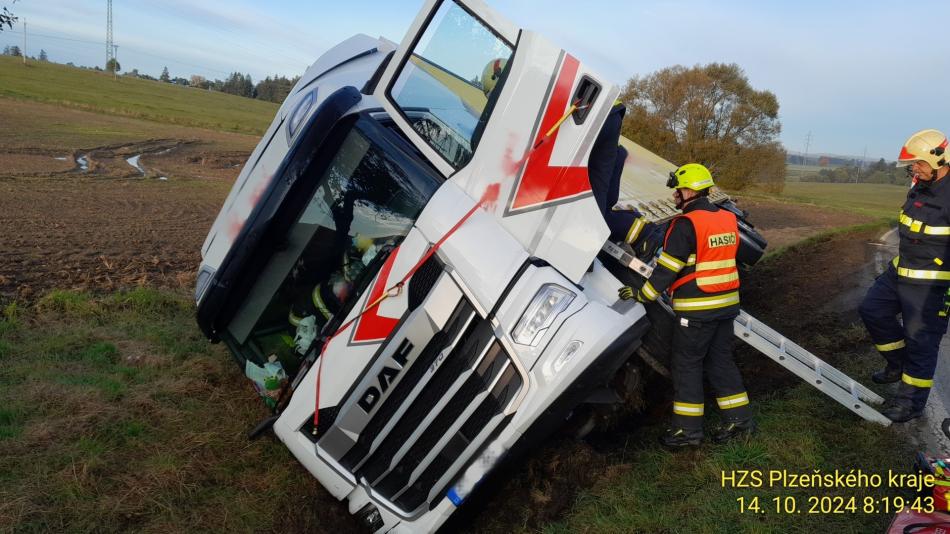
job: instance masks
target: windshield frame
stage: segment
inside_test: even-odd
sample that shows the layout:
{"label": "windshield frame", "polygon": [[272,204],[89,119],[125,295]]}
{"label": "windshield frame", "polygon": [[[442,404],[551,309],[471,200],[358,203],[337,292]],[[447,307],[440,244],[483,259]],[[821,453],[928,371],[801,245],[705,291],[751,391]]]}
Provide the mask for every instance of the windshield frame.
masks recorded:
{"label": "windshield frame", "polygon": [[[260,258],[259,267],[254,273],[242,273],[249,282],[240,300],[235,301],[234,313],[219,329],[218,333],[243,369],[247,360],[261,364],[256,354],[244,347],[246,342],[239,342],[230,328],[235,321],[248,319],[240,317],[244,304],[252,295],[258,283],[258,275],[264,272],[307,207],[312,197],[323,184],[323,177],[351,132],[357,131],[368,141],[386,155],[387,159],[415,180],[432,182],[436,184],[433,194],[444,181],[444,177],[408,142],[403,138],[401,132],[385,125],[388,118],[376,116],[380,109],[363,111],[346,117],[337,124],[320,150],[319,163],[304,171],[297,182],[307,185],[297,190],[277,209],[275,217],[280,222],[274,226],[280,230],[271,232],[265,258]],[[321,328],[321,335],[335,331],[345,320],[377,274],[386,258],[401,242],[405,235],[392,246],[381,251],[363,271],[355,282],[354,291],[342,304],[341,309]],[[256,327],[252,326],[248,334],[249,339]],[[262,315],[258,315],[252,322],[256,324]],[[429,202],[427,198],[419,214]],[[263,314],[265,310],[258,310],[259,314]],[[266,252],[259,250],[258,254]]]}
{"label": "windshield frame", "polygon": [[[415,35],[388,82],[383,93],[389,104],[412,131],[413,140],[416,136],[445,163],[456,172],[472,161],[482,136],[484,130],[493,113],[500,94],[502,93],[518,51],[517,42],[513,43],[502,35],[487,21],[471,9],[461,0],[441,0],[432,7],[419,31]],[[471,156],[463,165],[458,165],[449,159],[432,143],[412,128],[412,121],[405,111],[412,108],[403,108],[397,101],[392,92],[399,80],[419,43],[425,35],[442,6],[448,2],[456,5],[481,24],[493,35],[511,49],[511,54],[502,72],[499,82],[489,96],[484,109],[479,117],[470,141],[471,145]],[[522,32],[518,31],[518,42]]]}

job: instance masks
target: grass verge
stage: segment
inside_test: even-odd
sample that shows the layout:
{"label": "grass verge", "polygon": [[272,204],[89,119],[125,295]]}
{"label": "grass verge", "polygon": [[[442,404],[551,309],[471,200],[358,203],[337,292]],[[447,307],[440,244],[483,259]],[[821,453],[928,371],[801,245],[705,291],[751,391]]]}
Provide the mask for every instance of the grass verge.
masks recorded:
{"label": "grass verge", "polygon": [[[7,302],[0,317],[0,477],[0,531],[34,532],[129,531],[164,532],[195,531],[258,531],[333,530],[333,517],[345,514],[339,507],[319,506],[319,500],[331,500],[280,444],[268,438],[248,444],[244,433],[264,416],[266,411],[222,347],[209,345],[193,324],[193,306],[185,296],[149,289],[138,289],[101,296],[69,291],[53,291],[26,308]],[[315,507],[321,508],[322,526],[311,517]]]}
{"label": "grass verge", "polygon": [[804,250],[817,244],[826,242],[835,237],[845,234],[858,233],[876,229],[883,231],[896,223],[896,219],[881,218],[872,222],[855,225],[833,228],[822,231],[814,235],[792,244],[768,250],[758,265],[766,265],[781,258],[785,254],[792,251],[799,251]]}
{"label": "grass verge", "polygon": [[[661,429],[653,428],[629,446],[637,451],[623,464],[611,466],[595,486],[581,494],[568,518],[543,530],[552,533],[585,532],[607,533],[616,532],[672,533],[677,532],[882,532],[890,519],[890,514],[865,512],[863,499],[895,495],[894,491],[870,488],[789,488],[780,483],[769,485],[770,471],[805,475],[834,473],[836,469],[846,474],[853,469],[880,474],[887,480],[887,470],[904,473],[909,465],[897,432],[866,422],[858,422],[843,408],[832,404],[809,386],[800,386],[756,399],[760,432],[755,436],[727,445],[706,445],[697,450],[674,453],[665,451],[653,445]],[[735,488],[723,477],[743,470],[761,472],[764,480],[761,488]],[[820,513],[821,497],[856,498],[855,512]],[[741,509],[740,498],[747,504],[757,497],[763,511],[759,513]],[[794,512],[787,512],[788,498],[797,505]],[[913,497],[905,491],[903,497]]]}
{"label": "grass verge", "polygon": [[760,192],[742,191],[742,196],[753,198],[762,198],[787,202],[792,202],[843,210],[879,218],[895,218],[900,207],[903,203],[907,193],[907,187],[881,184],[847,184],[796,182],[787,182],[782,193],[775,195]]}

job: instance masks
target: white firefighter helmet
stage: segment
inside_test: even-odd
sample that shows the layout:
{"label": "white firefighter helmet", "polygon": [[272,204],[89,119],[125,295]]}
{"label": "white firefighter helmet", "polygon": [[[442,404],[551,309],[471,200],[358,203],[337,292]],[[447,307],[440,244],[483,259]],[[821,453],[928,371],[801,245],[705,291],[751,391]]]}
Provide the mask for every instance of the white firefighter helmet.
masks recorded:
{"label": "white firefighter helmet", "polygon": [[948,146],[948,140],[945,134],[935,129],[926,129],[913,134],[904,144],[898,159],[897,166],[901,167],[911,165],[916,161],[925,161],[935,170],[948,164],[947,154]]}

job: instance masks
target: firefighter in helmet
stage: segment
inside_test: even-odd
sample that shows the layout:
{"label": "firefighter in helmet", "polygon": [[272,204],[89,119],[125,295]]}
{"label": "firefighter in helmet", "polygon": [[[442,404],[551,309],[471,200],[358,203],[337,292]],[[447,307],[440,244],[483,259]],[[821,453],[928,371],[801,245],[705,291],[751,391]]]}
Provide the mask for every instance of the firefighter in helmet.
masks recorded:
{"label": "firefighter in helmet", "polygon": [[487,96],[493,91],[501,77],[507,64],[508,59],[502,58],[497,58],[488,62],[484,68],[480,80],[483,92]]}
{"label": "firefighter in helmet", "polygon": [[950,307],[950,178],[950,164],[947,136],[937,130],[929,129],[912,134],[902,148],[896,165],[906,167],[912,185],[899,216],[899,253],[869,289],[859,309],[860,314],[877,349],[886,361],[885,367],[872,375],[872,381],[882,384],[899,382],[896,396],[885,404],[882,413],[895,422],[905,422],[922,416],[932,386],[941,338],[947,330]]}
{"label": "firefighter in helmet", "polygon": [[674,448],[697,445],[702,441],[704,408],[703,375],[704,367],[716,395],[724,424],[714,432],[713,440],[721,442],[755,430],[746,390],[732,354],[733,321],[739,312],[739,276],[736,261],[739,243],[737,220],[734,214],[719,208],[707,198],[714,183],[711,174],[703,165],[692,163],[681,166],[671,174],[667,186],[675,189],[673,199],[683,214],[670,221],[656,269],[640,289],[625,286],[618,291],[622,299],[636,298],[642,302],[654,302],[665,290],[669,293],[675,317],[672,345],[673,412],[671,428],[660,439],[663,445]]}

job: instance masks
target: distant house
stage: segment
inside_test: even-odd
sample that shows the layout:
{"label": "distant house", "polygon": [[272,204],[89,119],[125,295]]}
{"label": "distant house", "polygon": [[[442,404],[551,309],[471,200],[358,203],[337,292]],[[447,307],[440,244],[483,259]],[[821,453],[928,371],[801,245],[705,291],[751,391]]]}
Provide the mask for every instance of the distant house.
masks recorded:
{"label": "distant house", "polygon": [[831,161],[829,157],[825,156],[821,156],[819,159],[818,164],[820,166],[825,167],[831,164]]}

